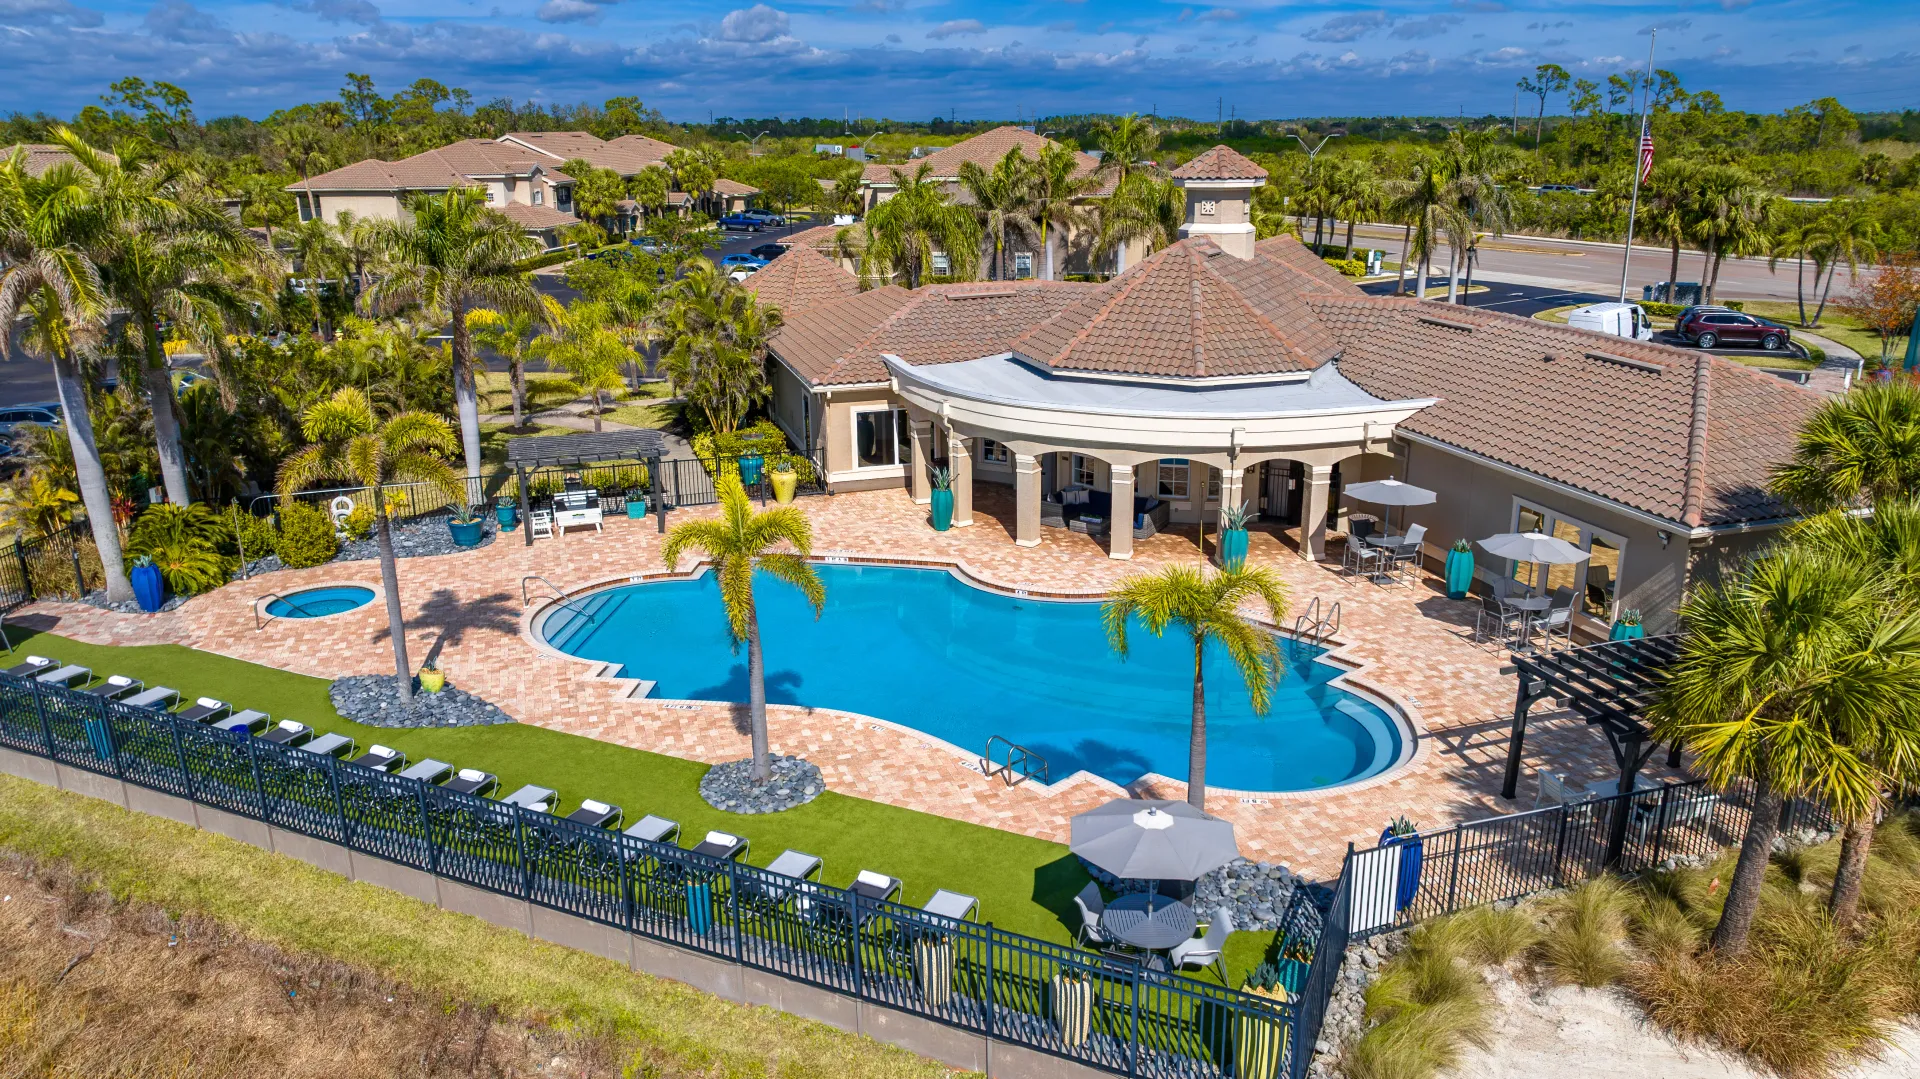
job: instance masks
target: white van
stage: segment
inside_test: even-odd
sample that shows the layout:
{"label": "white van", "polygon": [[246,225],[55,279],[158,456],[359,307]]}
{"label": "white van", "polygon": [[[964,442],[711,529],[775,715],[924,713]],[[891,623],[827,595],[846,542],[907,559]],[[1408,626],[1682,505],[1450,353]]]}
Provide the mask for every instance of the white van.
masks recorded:
{"label": "white van", "polygon": [[1653,333],[1649,318],[1639,304],[1608,302],[1583,306],[1568,313],[1567,322],[1569,326],[1609,335],[1644,341],[1652,339]]}

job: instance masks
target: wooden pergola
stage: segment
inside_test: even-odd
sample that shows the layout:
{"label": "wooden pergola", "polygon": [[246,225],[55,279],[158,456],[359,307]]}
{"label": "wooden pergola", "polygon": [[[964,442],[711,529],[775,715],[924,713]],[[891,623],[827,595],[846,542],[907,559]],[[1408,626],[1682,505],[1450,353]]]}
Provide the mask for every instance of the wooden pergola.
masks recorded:
{"label": "wooden pergola", "polygon": [[[1501,797],[1512,801],[1516,795],[1529,711],[1536,702],[1551,698],[1602,730],[1620,770],[1616,793],[1626,795],[1634,791],[1637,774],[1658,748],[1643,717],[1659,689],[1662,673],[1678,659],[1680,636],[1668,635],[1593,644],[1554,652],[1516,652],[1510,671],[1518,674],[1518,686]],[[1624,846],[1628,813],[1613,813],[1608,840],[1608,865],[1616,863]],[[1678,766],[1679,745],[1673,745],[1668,764]]]}
{"label": "wooden pergola", "polygon": [[544,467],[585,466],[609,462],[643,460],[647,462],[649,488],[656,511],[659,531],[666,530],[666,507],[662,492],[661,464],[666,445],[662,431],[651,429],[572,433],[563,435],[527,436],[509,439],[506,445],[507,462],[517,475],[518,501],[526,545],[533,544],[532,520],[528,502],[528,471]]}

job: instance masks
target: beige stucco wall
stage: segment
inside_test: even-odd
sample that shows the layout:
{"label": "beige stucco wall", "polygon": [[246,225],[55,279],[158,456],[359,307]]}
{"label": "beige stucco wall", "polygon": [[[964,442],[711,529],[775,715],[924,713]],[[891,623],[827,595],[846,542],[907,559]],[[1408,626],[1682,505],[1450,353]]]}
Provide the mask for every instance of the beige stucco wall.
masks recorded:
{"label": "beige stucco wall", "polygon": [[[885,388],[866,389],[836,389],[823,395],[824,429],[823,455],[828,472],[833,475],[860,473],[848,476],[847,482],[859,481],[865,486],[870,481],[873,486],[903,486],[905,482],[905,469],[856,470],[854,466],[853,441],[853,416],[856,406],[883,403],[904,408],[904,404]],[[844,481],[835,479],[836,487]]]}
{"label": "beige stucco wall", "polygon": [[[1187,189],[1187,201],[1186,220],[1197,224],[1244,224],[1250,220],[1249,214],[1251,189],[1229,189],[1225,190]],[[1209,201],[1214,203],[1214,214],[1200,213],[1200,204]]]}
{"label": "beige stucco wall", "polygon": [[[341,211],[349,211],[356,219],[402,220],[405,216],[400,199],[390,192],[337,192],[315,191],[314,195],[318,199],[322,216],[328,223],[338,225]],[[297,199],[304,200],[305,192],[296,194]]]}

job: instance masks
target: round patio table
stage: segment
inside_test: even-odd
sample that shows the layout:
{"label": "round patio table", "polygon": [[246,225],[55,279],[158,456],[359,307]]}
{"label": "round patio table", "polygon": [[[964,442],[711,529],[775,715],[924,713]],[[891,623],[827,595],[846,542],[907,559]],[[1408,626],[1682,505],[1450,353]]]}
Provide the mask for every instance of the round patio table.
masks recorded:
{"label": "round patio table", "polygon": [[[1101,917],[1101,930],[1104,935],[1141,949],[1152,950],[1169,949],[1193,936],[1197,923],[1195,914],[1191,907],[1179,901],[1144,893],[1132,893],[1118,897],[1107,905]],[[1153,909],[1147,909],[1151,900]]]}

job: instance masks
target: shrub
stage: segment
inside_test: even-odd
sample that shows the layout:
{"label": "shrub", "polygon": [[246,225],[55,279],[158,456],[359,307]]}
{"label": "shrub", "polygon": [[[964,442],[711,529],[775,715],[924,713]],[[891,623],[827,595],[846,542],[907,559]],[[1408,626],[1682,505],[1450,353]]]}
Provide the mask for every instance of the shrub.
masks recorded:
{"label": "shrub", "polygon": [[361,505],[348,514],[341,526],[349,542],[357,542],[367,539],[372,533],[375,522],[375,515],[371,505]]}
{"label": "shrub", "polygon": [[581,475],[581,480],[586,487],[606,493],[641,488],[649,488],[649,468],[644,464],[625,464],[585,469]]}
{"label": "shrub", "polygon": [[135,521],[124,553],[130,558],[140,556],[148,557],[159,570],[169,589],[180,595],[193,595],[219,587],[227,582],[235,562],[222,552],[222,545],[232,543],[234,534],[230,525],[202,504],[187,506],[160,504],[152,506]]}
{"label": "shrub", "polygon": [[1622,945],[1626,930],[1626,916],[1631,904],[1631,896],[1616,878],[1601,876],[1549,902],[1549,927],[1534,950],[1538,963],[1551,977],[1592,989],[1616,981],[1627,969],[1628,956]]}
{"label": "shrub", "polygon": [[1539,940],[1540,932],[1532,917],[1519,907],[1502,910],[1483,905],[1454,918],[1459,927],[1462,953],[1474,962],[1491,966],[1501,966],[1529,950]]}
{"label": "shrub", "polygon": [[1344,276],[1356,278],[1365,276],[1366,265],[1363,260],[1355,259],[1327,258],[1323,260]]}
{"label": "shrub", "polygon": [[1458,917],[1438,919],[1414,931],[1406,949],[1385,965],[1364,993],[1366,1019],[1374,1025],[1343,1053],[1340,1068],[1352,1079],[1425,1079],[1457,1063],[1461,1052],[1469,1045],[1485,1046],[1489,995],[1480,974],[1462,961],[1486,927]]}
{"label": "shrub", "polygon": [[[721,459],[735,458],[758,451],[769,468],[778,463],[787,463],[799,476],[799,482],[804,486],[814,484],[816,477],[812,462],[806,456],[790,451],[785,433],[770,420],[763,419],[750,426],[727,434],[719,434],[709,431],[695,435],[691,444],[695,456],[700,459],[708,472],[718,478]],[[730,474],[738,474],[729,467]]]}
{"label": "shrub", "polygon": [[274,550],[277,535],[271,518],[256,517],[234,505],[219,513],[220,522],[225,531],[221,543],[222,552],[251,560],[263,557]]}
{"label": "shrub", "polygon": [[339,544],[332,520],[324,510],[304,502],[293,501],[282,507],[279,540],[275,549],[283,563],[292,568],[303,568],[325,564],[338,554]]}

